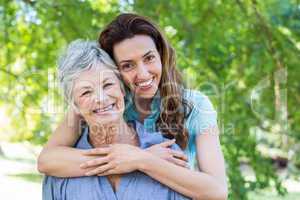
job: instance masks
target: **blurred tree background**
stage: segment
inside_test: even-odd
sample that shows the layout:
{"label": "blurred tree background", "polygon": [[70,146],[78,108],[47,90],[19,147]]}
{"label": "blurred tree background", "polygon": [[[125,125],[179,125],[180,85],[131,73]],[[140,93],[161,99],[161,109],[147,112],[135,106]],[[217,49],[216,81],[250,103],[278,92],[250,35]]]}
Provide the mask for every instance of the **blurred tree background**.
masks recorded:
{"label": "blurred tree background", "polygon": [[[249,192],[272,187],[280,194],[287,193],[281,182],[288,178],[299,178],[300,160],[300,110],[298,105],[300,101],[300,69],[299,65],[300,51],[300,0],[176,0],[172,1],[162,0],[62,0],[58,1],[44,0],[1,0],[0,7],[0,119],[0,138],[15,141],[28,141],[34,144],[43,144],[63,115],[64,107],[55,82],[56,62],[58,53],[70,41],[79,38],[95,40],[103,27],[121,12],[135,12],[149,17],[159,24],[176,50],[178,66],[182,72],[188,87],[200,90],[211,98],[218,112],[223,151],[225,155],[230,191],[230,199],[247,199]],[[288,172],[280,176],[276,172],[284,168]],[[252,176],[245,174],[243,169],[246,165]]]}

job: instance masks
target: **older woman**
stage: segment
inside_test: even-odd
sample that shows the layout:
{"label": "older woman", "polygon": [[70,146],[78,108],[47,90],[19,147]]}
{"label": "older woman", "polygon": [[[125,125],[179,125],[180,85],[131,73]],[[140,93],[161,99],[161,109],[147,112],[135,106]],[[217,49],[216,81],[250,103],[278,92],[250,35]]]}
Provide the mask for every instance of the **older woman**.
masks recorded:
{"label": "older woman", "polygon": [[[150,133],[146,131],[142,125],[135,121],[128,123],[123,119],[123,113],[125,108],[124,99],[124,89],[122,83],[119,79],[117,67],[114,64],[110,57],[93,42],[75,41],[70,44],[66,52],[61,58],[59,64],[59,79],[67,102],[72,106],[76,112],[81,114],[87,125],[84,129],[83,133],[74,147],[81,149],[89,149],[97,147],[106,147],[114,143],[118,143],[129,144],[126,148],[126,159],[129,164],[142,159],[146,152],[141,150],[155,144],[165,142],[169,143],[168,139],[164,139],[160,133]],[[95,176],[68,178],[62,178],[50,176],[45,177],[43,185],[43,199],[61,199],[65,200],[70,199],[74,200],[81,199],[89,200],[98,199],[128,199],[132,200],[137,199],[187,199],[186,197],[174,191],[143,173],[136,171],[134,166],[132,169],[127,168],[127,173],[123,175]],[[171,148],[180,150],[179,145],[173,144]],[[110,158],[104,156],[102,161],[108,163]]]}

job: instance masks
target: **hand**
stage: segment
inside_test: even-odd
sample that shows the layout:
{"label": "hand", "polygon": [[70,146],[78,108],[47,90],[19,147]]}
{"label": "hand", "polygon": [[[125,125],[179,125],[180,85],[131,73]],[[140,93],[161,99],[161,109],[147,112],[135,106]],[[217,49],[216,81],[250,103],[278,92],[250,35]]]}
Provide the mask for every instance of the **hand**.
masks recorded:
{"label": "hand", "polygon": [[187,163],[188,159],[187,157],[182,151],[174,150],[170,148],[167,147],[169,147],[173,144],[175,143],[175,139],[171,140],[169,140],[159,144],[153,145],[145,150],[149,152],[151,152],[150,153],[163,159],[173,163],[179,166],[186,167],[188,168],[188,164]]}
{"label": "hand", "polygon": [[86,173],[87,176],[97,175],[101,176],[105,176],[111,174],[119,174],[128,173],[138,169],[138,162],[142,159],[144,154],[143,150],[138,147],[126,144],[114,144],[107,147],[97,148],[85,151],[84,154],[90,156],[101,155],[101,157],[95,159],[84,163],[80,165],[81,168],[86,169],[92,167],[96,167],[96,168]]}

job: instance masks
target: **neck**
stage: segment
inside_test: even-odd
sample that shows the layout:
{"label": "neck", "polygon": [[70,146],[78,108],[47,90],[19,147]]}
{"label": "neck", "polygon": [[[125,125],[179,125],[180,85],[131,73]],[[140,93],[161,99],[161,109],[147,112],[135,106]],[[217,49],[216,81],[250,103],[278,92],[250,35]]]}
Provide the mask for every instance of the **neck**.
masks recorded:
{"label": "neck", "polygon": [[135,106],[137,110],[140,115],[147,115],[151,114],[151,103],[153,99],[154,98],[146,98],[138,97],[136,96],[134,100],[135,104]]}
{"label": "neck", "polygon": [[117,143],[132,143],[132,138],[134,138],[135,134],[135,133],[132,128],[128,126],[126,122],[123,119],[118,122],[111,123],[107,124],[102,124],[90,125],[90,129],[89,138],[91,143],[93,147],[101,147],[106,146],[110,144]]}

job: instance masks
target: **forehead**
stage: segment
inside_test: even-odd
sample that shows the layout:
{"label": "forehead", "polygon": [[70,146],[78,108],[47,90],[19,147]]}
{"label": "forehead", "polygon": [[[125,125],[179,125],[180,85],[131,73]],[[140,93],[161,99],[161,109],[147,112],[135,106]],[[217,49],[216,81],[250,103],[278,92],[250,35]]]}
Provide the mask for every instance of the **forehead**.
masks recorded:
{"label": "forehead", "polygon": [[114,55],[118,60],[122,59],[126,60],[128,59],[132,59],[138,56],[142,56],[146,53],[151,50],[153,51],[157,51],[156,46],[153,40],[150,36],[144,35],[135,35],[134,37],[126,39],[115,45],[114,46],[113,51],[114,49]]}
{"label": "forehead", "polygon": [[114,72],[106,66],[102,64],[100,64],[95,66],[94,66],[89,69],[82,72],[81,72],[75,80],[74,83],[75,87],[92,86],[90,85],[98,84],[110,79],[115,79],[117,78]]}

